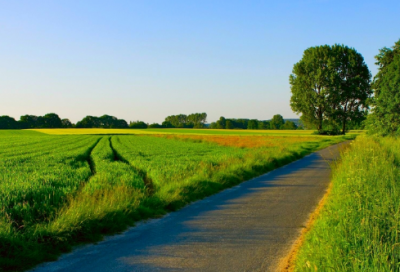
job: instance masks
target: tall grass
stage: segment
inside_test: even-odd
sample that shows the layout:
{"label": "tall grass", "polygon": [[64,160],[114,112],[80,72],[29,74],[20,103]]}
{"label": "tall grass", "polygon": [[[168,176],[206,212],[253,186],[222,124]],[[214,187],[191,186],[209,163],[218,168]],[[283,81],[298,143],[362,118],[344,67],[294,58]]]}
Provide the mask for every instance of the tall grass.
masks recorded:
{"label": "tall grass", "polygon": [[299,271],[400,271],[400,152],[400,140],[392,138],[372,138],[363,136],[358,138],[342,155],[341,161],[335,167],[334,171],[332,189],[325,206],[313,228],[306,236],[305,241],[298,254],[295,269]]}

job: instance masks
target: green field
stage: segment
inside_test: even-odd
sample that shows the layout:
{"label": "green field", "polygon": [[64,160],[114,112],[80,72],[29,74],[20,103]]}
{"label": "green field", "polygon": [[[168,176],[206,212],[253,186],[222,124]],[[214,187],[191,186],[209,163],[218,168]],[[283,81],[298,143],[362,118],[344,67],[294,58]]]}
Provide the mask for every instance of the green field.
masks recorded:
{"label": "green field", "polygon": [[[44,261],[55,259],[60,253],[70,250],[72,246],[80,243],[99,240],[103,235],[118,232],[142,219],[160,216],[170,211],[176,210],[193,201],[207,196],[288,163],[314,151],[355,136],[322,137],[313,135],[308,131],[277,132],[273,131],[252,132],[211,130],[197,130],[208,134],[197,134],[196,130],[162,130],[167,133],[159,136],[160,130],[152,130],[154,135],[139,134],[140,130],[100,130],[96,129],[74,130],[57,130],[0,131],[0,204],[0,268],[4,270],[22,270]],[[122,131],[133,131],[139,135],[118,135]],[[82,135],[61,135],[66,131]],[[240,135],[222,135],[231,132]],[[41,132],[51,132],[57,135],[52,135]]]}
{"label": "green field", "polygon": [[[32,131],[35,131],[53,135],[64,135],[87,134],[94,134],[98,135],[107,134],[107,135],[114,134],[185,134],[208,135],[279,135],[286,136],[284,135],[308,136],[313,134],[313,130],[243,130],[237,129],[239,130],[219,129],[180,129],[178,128],[166,129],[114,129],[89,128],[80,129],[73,128],[71,129],[32,129]],[[349,131],[348,134],[351,135],[356,135],[364,132],[362,131]]]}
{"label": "green field", "polygon": [[400,148],[400,142],[397,138],[385,137],[363,137],[358,138],[342,155],[342,159],[334,168],[332,189],[325,206],[311,231],[306,235],[306,239],[297,256],[295,271],[399,271],[400,267]]}

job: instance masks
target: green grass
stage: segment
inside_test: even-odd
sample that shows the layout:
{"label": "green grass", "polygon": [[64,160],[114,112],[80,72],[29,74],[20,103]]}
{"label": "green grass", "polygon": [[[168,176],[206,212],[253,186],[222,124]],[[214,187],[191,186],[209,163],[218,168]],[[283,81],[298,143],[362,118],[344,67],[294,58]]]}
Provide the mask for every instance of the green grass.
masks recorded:
{"label": "green grass", "polygon": [[[219,145],[205,140],[199,140],[131,135],[49,135],[33,131],[0,131],[0,184],[1,188],[0,231],[0,269],[12,271],[24,270],[44,261],[54,260],[61,253],[70,250],[72,246],[82,243],[99,240],[103,235],[121,231],[138,220],[160,216],[170,211],[176,210],[193,201],[210,195],[297,159],[311,152],[346,139],[345,137],[302,137],[294,136],[280,137],[276,144],[252,148]],[[271,141],[268,135],[263,137],[247,137],[248,141]]]}
{"label": "green grass", "polygon": [[297,256],[295,270],[302,271],[400,271],[400,140],[392,138],[375,138],[362,136],[358,138],[342,155],[341,161],[334,169],[332,189],[325,206],[311,231],[306,236],[305,241]]}

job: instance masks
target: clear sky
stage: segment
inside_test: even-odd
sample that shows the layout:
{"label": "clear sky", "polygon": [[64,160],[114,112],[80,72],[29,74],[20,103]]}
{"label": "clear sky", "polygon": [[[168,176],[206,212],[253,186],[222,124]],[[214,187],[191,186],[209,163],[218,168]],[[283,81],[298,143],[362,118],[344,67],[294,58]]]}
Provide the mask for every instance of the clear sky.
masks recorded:
{"label": "clear sky", "polygon": [[112,115],[129,121],[162,122],[167,115],[197,112],[208,112],[208,122],[214,121],[220,117],[269,119],[275,114],[280,114],[287,118],[296,118],[289,105],[290,91],[288,79],[294,63],[300,60],[305,49],[312,46],[339,43],[353,47],[362,54],[372,73],[376,73],[374,58],[379,48],[392,46],[400,37],[400,0],[320,0],[258,1],[174,0],[80,1],[65,0],[51,1],[16,1],[0,0],[0,115],[8,115],[17,119],[24,114],[42,115],[54,112],[75,122],[87,115]]}

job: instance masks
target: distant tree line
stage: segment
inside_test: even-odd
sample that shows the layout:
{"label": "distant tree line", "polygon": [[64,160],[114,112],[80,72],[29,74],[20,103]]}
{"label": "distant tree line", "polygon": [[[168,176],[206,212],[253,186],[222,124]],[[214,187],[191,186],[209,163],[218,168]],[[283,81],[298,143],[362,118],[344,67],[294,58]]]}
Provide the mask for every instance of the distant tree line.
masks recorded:
{"label": "distant tree line", "polygon": [[272,120],[263,121],[255,119],[228,119],[221,117],[218,121],[214,122],[209,125],[206,124],[207,118],[207,113],[193,113],[188,115],[182,114],[167,116],[161,124],[155,123],[149,124],[142,121],[130,121],[129,124],[124,120],[108,115],[104,115],[99,117],[93,116],[86,116],[80,121],[74,124],[68,119],[61,119],[56,113],[50,113],[43,116],[27,115],[21,116],[18,122],[14,118],[7,116],[0,116],[0,129],[21,129],[44,128],[130,128],[135,129],[158,128],[201,128],[224,129],[298,129],[298,125],[294,122],[289,120],[284,120],[282,116],[278,114],[273,116]]}
{"label": "distant tree line", "polygon": [[69,128],[74,126],[69,119],[61,119],[56,113],[50,113],[43,116],[25,115],[21,116],[19,121],[17,121],[13,118],[8,116],[0,116],[0,129],[18,129],[41,128]]}
{"label": "distant tree line", "polygon": [[173,115],[166,117],[164,122],[162,123],[162,127],[179,128],[204,128],[206,123],[207,115],[206,113],[192,113],[194,114],[184,115],[186,114]]}
{"label": "distant tree line", "polygon": [[261,129],[277,129],[294,130],[299,128],[294,122],[289,120],[285,121],[281,115],[277,114],[270,120],[245,119],[229,119],[222,117],[217,121],[210,124],[210,129],[254,129],[252,130]]}
{"label": "distant tree line", "polygon": [[87,116],[80,121],[76,123],[76,128],[128,128],[128,124],[125,120],[119,119],[115,117],[107,115],[104,115],[100,117],[91,116]]}
{"label": "distant tree line", "polygon": [[132,128],[206,128],[206,124],[207,114],[205,113],[193,113],[188,115],[183,114],[167,116],[164,121],[160,124],[156,123],[150,124],[146,124],[145,122],[141,121],[130,122],[129,127]]}
{"label": "distant tree line", "polygon": [[0,129],[21,129],[44,128],[128,128],[128,125],[126,121],[112,116],[106,115],[99,117],[91,116],[87,116],[80,121],[74,124],[68,119],[61,119],[56,113],[50,113],[43,116],[27,115],[21,116],[19,121],[17,121],[13,118],[8,116],[0,116]]}
{"label": "distant tree line", "polygon": [[116,118],[115,116],[105,115],[99,117],[93,116],[86,116],[80,121],[74,124],[68,119],[61,119],[56,113],[50,113],[43,116],[27,115],[21,116],[19,121],[17,121],[13,118],[9,116],[0,116],[0,129],[18,129],[41,128],[131,128],[135,129],[154,128],[205,128],[207,113],[195,113],[187,115],[183,114],[167,116],[162,124],[154,123],[149,125],[143,121],[132,121],[128,124],[125,120]]}

